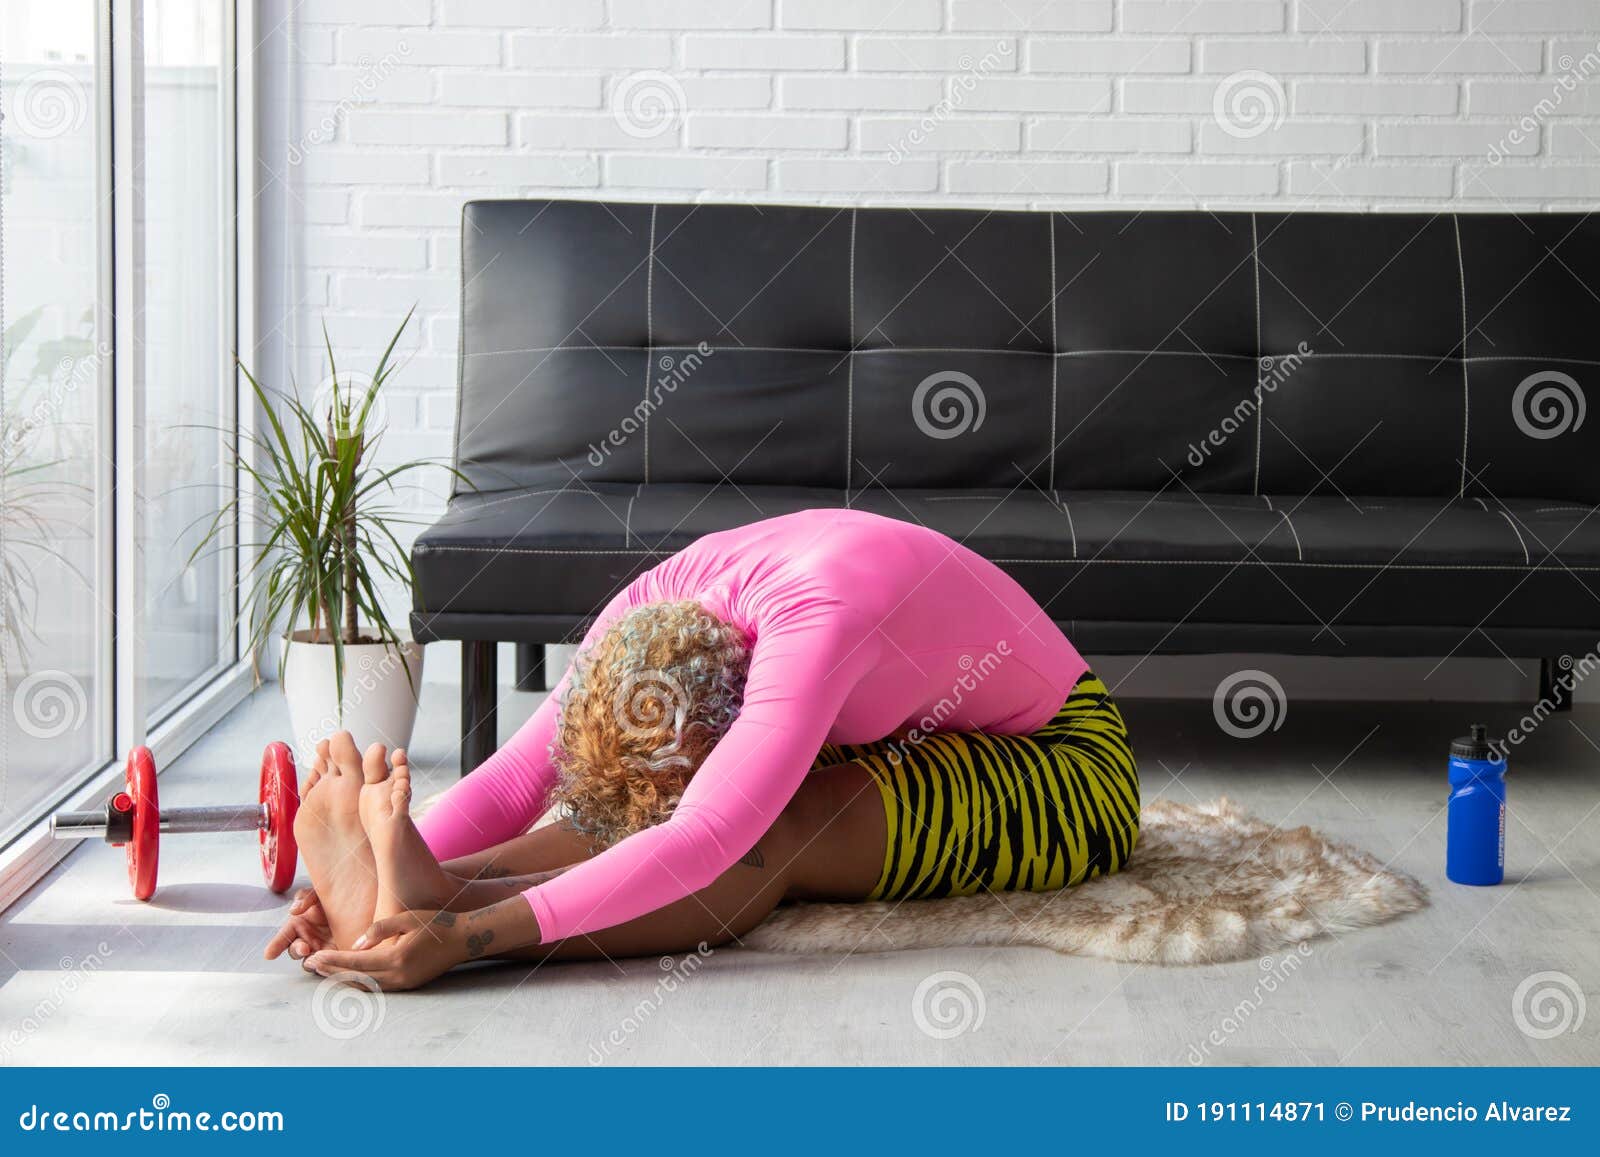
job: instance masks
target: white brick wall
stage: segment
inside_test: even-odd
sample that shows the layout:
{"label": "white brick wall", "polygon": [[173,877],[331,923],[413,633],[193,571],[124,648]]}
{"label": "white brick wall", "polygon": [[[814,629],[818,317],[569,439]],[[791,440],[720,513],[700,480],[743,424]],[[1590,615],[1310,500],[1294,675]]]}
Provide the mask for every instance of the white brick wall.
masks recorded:
{"label": "white brick wall", "polygon": [[[307,383],[321,380],[320,325],[324,314],[340,354],[369,361],[406,306],[420,304],[395,413],[412,417],[393,445],[446,452],[452,420],[458,208],[467,197],[530,195],[984,205],[1543,209],[1591,207],[1600,197],[1600,0],[302,0],[264,0],[267,37],[264,228],[269,254],[264,329],[281,346],[258,357]],[[423,514],[438,507],[435,494],[414,500]]]}

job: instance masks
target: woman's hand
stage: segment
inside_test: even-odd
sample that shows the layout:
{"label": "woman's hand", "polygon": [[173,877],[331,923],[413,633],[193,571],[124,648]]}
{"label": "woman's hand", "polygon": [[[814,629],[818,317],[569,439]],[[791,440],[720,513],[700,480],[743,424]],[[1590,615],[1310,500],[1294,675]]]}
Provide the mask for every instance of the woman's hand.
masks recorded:
{"label": "woman's hand", "polygon": [[331,930],[319,899],[313,889],[306,888],[296,893],[285,922],[265,947],[264,954],[267,959],[274,959],[287,951],[292,959],[303,961],[320,950],[333,946]]}
{"label": "woman's hand", "polygon": [[519,896],[467,913],[428,910],[403,912],[374,922],[349,951],[322,949],[307,959],[306,966],[324,977],[351,972],[369,978],[385,991],[413,989],[431,981],[461,962],[494,956],[539,942],[539,927],[528,904]]}

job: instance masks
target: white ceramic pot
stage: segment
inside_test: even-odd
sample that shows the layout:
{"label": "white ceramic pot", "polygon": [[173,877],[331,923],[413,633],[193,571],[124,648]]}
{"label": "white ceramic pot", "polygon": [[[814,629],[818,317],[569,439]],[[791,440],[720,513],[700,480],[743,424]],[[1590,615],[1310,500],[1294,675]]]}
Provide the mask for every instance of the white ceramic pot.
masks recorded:
{"label": "white ceramic pot", "polygon": [[392,748],[409,746],[422,684],[424,646],[404,638],[397,649],[376,643],[344,646],[345,672],[342,701],[336,693],[333,646],[327,642],[309,642],[310,631],[301,630],[290,636],[281,677],[289,712],[296,758],[307,767],[314,758],[316,743],[339,730],[350,730],[359,749],[378,741]]}

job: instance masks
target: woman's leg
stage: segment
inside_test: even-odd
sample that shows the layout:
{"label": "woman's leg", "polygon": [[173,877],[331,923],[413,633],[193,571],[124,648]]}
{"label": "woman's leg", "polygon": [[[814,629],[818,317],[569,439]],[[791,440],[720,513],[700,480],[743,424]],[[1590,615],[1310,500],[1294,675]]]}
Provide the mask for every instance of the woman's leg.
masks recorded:
{"label": "woman's leg", "polygon": [[[785,898],[860,900],[872,890],[881,872],[886,835],[883,805],[869,773],[857,765],[847,764],[815,771],[757,846],[709,886],[684,899],[622,925],[558,942],[505,953],[503,958],[526,960],[576,960],[690,951],[702,944],[721,945],[750,931]],[[375,808],[367,827],[381,886],[375,914],[380,917],[402,909],[441,906],[415,889],[442,874],[406,814]],[[545,835],[548,827],[509,842],[485,856],[491,864],[543,867],[560,849],[573,847],[568,834]],[[459,911],[483,907],[527,886],[525,876],[467,883],[446,906]],[[374,800],[388,797],[391,785],[369,776],[368,786]]]}

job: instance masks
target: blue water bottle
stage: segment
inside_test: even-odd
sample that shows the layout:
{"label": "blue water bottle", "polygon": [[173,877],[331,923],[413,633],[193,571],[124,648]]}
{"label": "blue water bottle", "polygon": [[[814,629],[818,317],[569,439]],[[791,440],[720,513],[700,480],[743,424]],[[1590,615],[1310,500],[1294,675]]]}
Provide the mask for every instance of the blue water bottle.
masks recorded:
{"label": "blue water bottle", "polygon": [[1506,793],[1504,776],[1508,767],[1504,757],[1495,753],[1487,740],[1485,725],[1472,723],[1469,736],[1455,738],[1451,745],[1449,764],[1450,795],[1448,801],[1447,876],[1453,882],[1470,885],[1497,885],[1503,881]]}

